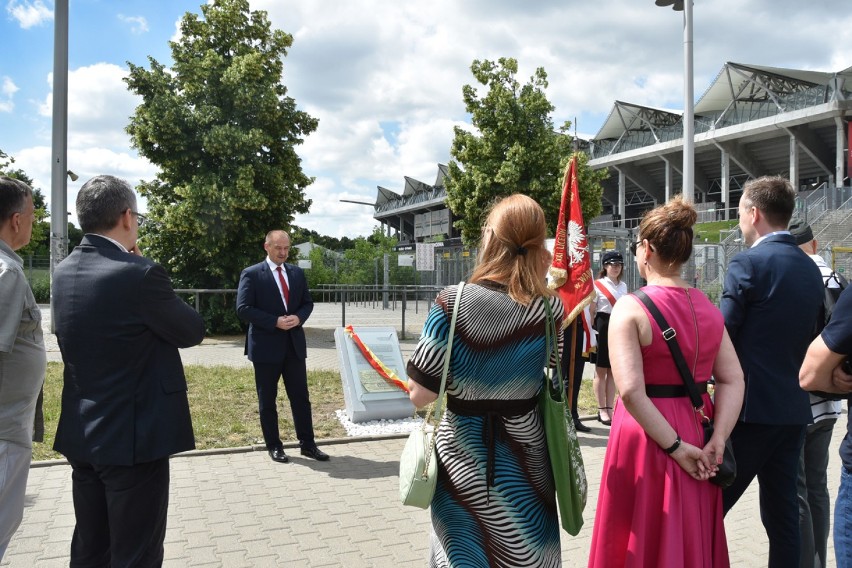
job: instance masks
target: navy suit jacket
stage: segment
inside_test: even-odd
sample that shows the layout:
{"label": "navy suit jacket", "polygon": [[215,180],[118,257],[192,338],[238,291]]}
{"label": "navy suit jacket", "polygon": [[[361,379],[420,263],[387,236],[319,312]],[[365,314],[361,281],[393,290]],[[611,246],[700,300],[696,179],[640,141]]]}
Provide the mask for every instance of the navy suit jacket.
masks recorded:
{"label": "navy suit jacket", "polygon": [[[237,298],[237,312],[239,317],[249,324],[245,351],[251,361],[257,363],[281,363],[288,355],[303,359],[307,358],[306,340],[303,325],[313,311],[313,302],[303,270],[297,266],[285,263],[283,266],[287,274],[289,285],[289,305],[286,309],[278,287],[274,279],[276,276],[265,260],[243,270],[240,277]],[[298,315],[301,325],[286,331],[276,328],[277,318],[284,315]]]}
{"label": "navy suit jacket", "polygon": [[61,409],[54,449],[69,458],[94,464],[128,466],[152,461],[179,452],[194,449],[195,445],[187,396],[187,385],[178,348],[195,346],[204,338],[204,322],[197,312],[175,295],[165,270],[151,260],[125,252],[105,238],[89,234],[55,270],[52,295],[56,334],[65,366]]}
{"label": "navy suit jacket", "polygon": [[734,256],[728,264],[721,304],[726,326],[737,352],[745,377],[745,393],[740,420],[757,424],[787,425],[812,423],[809,396],[799,387],[798,376],[807,349],[812,339],[812,331],[824,297],[824,286],[818,266],[796,245],[792,235],[771,235],[755,246]]}

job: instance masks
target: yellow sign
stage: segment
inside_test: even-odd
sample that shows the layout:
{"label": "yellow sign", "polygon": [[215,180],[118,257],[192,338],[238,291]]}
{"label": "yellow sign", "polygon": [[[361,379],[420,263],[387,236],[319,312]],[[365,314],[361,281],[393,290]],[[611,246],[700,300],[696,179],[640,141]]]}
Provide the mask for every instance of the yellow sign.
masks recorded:
{"label": "yellow sign", "polygon": [[602,247],[604,250],[615,249],[615,241],[605,241],[602,243]]}

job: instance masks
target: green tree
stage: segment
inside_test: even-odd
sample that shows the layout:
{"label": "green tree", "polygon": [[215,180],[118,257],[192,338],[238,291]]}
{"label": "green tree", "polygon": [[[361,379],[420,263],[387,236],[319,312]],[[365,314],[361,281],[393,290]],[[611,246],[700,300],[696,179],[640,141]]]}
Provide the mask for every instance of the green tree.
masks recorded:
{"label": "green tree", "polygon": [[344,251],[344,257],[346,261],[346,270],[338,274],[338,282],[344,284],[383,284],[384,266],[384,255],[392,253],[397,241],[396,237],[388,237],[384,235],[380,227],[376,227],[368,238],[358,237],[352,241],[354,246]]}
{"label": "green tree", "polygon": [[[455,126],[447,181],[447,203],[457,218],[454,226],[461,230],[464,242],[470,246],[478,242],[486,212],[495,199],[515,193],[525,193],[541,204],[549,221],[551,233],[555,230],[561,196],[563,172],[572,151],[572,138],[568,133],[571,122],[565,122],[556,132],[551,118],[554,107],[548,100],[544,91],[548,85],[546,71],[539,67],[526,85],[521,86],[516,79],[517,61],[511,58],[501,58],[496,62],[475,60],[470,68],[477,82],[488,88],[482,99],[472,85],[463,86],[463,98],[476,132]],[[579,176],[581,183],[581,201],[588,219],[600,213],[600,197],[602,190],[599,181],[605,175],[584,170]]]}
{"label": "green tree", "polygon": [[40,256],[50,255],[49,245],[50,225],[46,220],[47,210],[44,196],[40,188],[34,187],[34,180],[20,168],[8,169],[14,163],[15,159],[0,150],[0,174],[19,180],[27,184],[33,190],[33,200],[35,208],[35,219],[30,243],[18,250],[17,253],[23,258],[31,255]]}
{"label": "green tree", "polygon": [[[307,280],[309,289],[316,289],[323,284],[337,284],[337,277],[338,253],[317,246],[310,251],[308,258],[311,262],[311,268],[305,270]],[[315,301],[319,299],[315,297]]]}
{"label": "green tree", "polygon": [[127,129],[137,150],[160,169],[156,179],[142,182],[138,189],[147,199],[150,224],[142,228],[142,246],[146,253],[169,268],[177,287],[235,288],[242,268],[263,258],[262,242],[268,230],[289,227],[295,214],[308,212],[310,204],[303,191],[314,180],[304,174],[294,147],[317,128],[317,120],[299,110],[282,83],[283,59],[292,43],[292,35],[271,28],[266,11],[250,11],[248,0],[217,0],[201,6],[203,17],[187,12],[180,23],[181,40],[170,43],[174,64],[170,70],[151,57],[149,70],[131,63],[127,86],[142,98]]}

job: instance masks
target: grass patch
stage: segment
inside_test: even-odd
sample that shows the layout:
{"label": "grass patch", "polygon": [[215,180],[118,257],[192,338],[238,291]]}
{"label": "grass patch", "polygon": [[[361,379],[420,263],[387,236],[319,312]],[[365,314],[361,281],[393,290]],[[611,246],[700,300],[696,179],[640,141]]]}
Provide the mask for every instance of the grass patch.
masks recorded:
{"label": "grass patch", "polygon": [[720,232],[723,230],[730,230],[736,228],[738,224],[738,220],[734,220],[707,222],[694,225],[693,230],[698,243],[706,242],[711,243],[720,243]]}
{"label": "grass patch", "polygon": [[[238,447],[263,443],[259,422],[253,369],[249,368],[186,366],[185,371],[189,388],[188,392],[197,449]],[[316,439],[346,437],[345,430],[335,416],[335,411],[345,407],[341,378],[338,371],[308,371],[308,379]],[[59,459],[63,457],[52,450],[60,410],[63,367],[61,363],[52,362],[48,364],[44,392],[45,442],[33,444],[33,460]],[[282,440],[295,442],[296,438],[288,403],[284,395],[283,384],[279,383],[279,423]],[[597,410],[590,378],[582,382],[580,398],[580,414],[595,414]]]}

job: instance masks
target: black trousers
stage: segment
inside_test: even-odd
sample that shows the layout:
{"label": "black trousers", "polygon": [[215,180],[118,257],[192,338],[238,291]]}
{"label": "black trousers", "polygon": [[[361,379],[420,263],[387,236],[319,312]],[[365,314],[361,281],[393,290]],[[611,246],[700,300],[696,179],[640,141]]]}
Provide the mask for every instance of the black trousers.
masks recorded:
{"label": "black trousers", "polygon": [[280,363],[254,363],[256,387],[258,396],[260,422],[265,444],[268,450],[283,447],[280,437],[277,406],[278,382],[283,376],[284,387],[289,400],[293,417],[295,432],[302,448],[311,448],[315,446],[305,360],[297,357],[287,357]]}
{"label": "black trousers", "polygon": [[101,466],[69,459],[72,469],[72,492],[76,521],[71,544],[70,567],[160,567],[163,561],[169,494],[169,461],[167,457],[155,461],[129,466]]}
{"label": "black trousers", "polygon": [[573,392],[571,408],[571,412],[572,416],[575,420],[579,420],[578,405],[578,401],[583,373],[586,361],[582,356],[583,349],[583,334],[581,325],[577,324],[578,326],[574,347],[575,361],[573,369],[569,369],[571,349],[570,345],[571,339],[571,332],[570,327],[564,330],[563,344],[561,365],[562,369],[562,375],[567,389],[569,385],[570,373],[573,373]]}
{"label": "black trousers", "polygon": [[800,539],[798,499],[797,494],[798,464],[805,433],[805,425],[769,425],[738,422],[731,435],[737,466],[737,477],[733,484],[723,491],[723,504],[725,513],[729,512],[756,476],[760,485],[759,496],[761,520],[766,530],[769,541],[769,568],[791,567],[798,568],[801,548]]}

